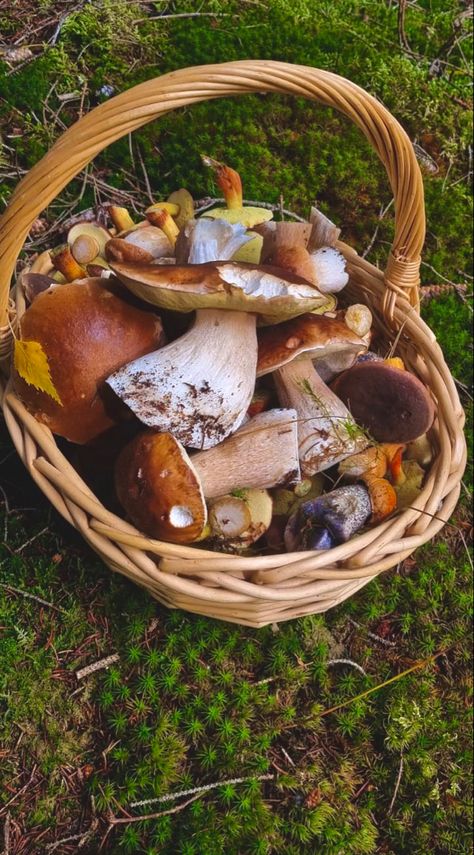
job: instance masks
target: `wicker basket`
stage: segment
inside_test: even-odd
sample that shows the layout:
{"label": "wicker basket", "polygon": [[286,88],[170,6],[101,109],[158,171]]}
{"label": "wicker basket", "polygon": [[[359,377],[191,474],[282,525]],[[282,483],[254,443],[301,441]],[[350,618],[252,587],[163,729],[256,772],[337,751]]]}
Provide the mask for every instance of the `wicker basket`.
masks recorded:
{"label": "wicker basket", "polygon": [[397,122],[379,102],[351,82],[326,71],[271,61],[240,61],[179,70],[134,87],[94,109],[63,134],[50,151],[20,182],[0,222],[0,311],[2,355],[5,361],[11,347],[10,327],[25,308],[19,298],[15,309],[8,291],[17,256],[36,217],[83,167],[108,144],[173,109],[220,97],[249,93],[274,92],[303,96],[339,110],[355,122],[368,139],[385,166],[395,199],[396,234],[384,274],[343,243],[338,243],[347,260],[350,277],[347,292],[352,301],[365,302],[372,310],[378,335],[388,344],[398,337],[397,352],[431,390],[437,406],[437,417],[431,435],[436,454],[417,504],[328,552],[303,552],[255,557],[241,557],[151,540],[102,505],[59,450],[50,431],[31,417],[4,380],[3,405],[5,420],[19,454],[38,486],[62,515],[79,531],[108,566],[144,587],[163,604],[253,627],[326,610],[346,599],[381,572],[396,565],[439,531],[456,506],[465,464],[464,417],[454,383],[434,336],[419,316],[419,270],[425,227],[422,180],[410,140]]}

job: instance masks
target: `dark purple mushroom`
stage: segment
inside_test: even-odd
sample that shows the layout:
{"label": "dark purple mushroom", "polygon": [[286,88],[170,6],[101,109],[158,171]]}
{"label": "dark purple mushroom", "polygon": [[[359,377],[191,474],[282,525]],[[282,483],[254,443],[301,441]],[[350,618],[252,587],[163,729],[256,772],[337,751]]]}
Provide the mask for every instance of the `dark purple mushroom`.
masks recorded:
{"label": "dark purple mushroom", "polygon": [[308,549],[329,549],[336,545],[347,541],[368,521],[372,514],[372,503],[368,487],[358,484],[339,488],[303,503],[288,521],[284,537],[287,551],[300,551]]}

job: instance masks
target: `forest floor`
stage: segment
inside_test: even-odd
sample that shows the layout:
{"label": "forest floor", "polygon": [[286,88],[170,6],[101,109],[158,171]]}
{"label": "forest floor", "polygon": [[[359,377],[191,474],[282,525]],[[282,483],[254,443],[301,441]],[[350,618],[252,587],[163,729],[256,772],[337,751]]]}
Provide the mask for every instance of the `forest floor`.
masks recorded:
{"label": "forest floor", "polygon": [[[153,855],[326,855],[378,853],[385,855],[463,855],[471,852],[471,618],[472,598],[471,517],[472,477],[467,470],[457,510],[437,538],[329,613],[255,630],[163,608],[123,577],[111,573],[49,505],[22,467],[4,425],[0,432],[0,850],[5,854],[99,852]],[[0,205],[2,209],[18,181],[71,122],[113,94],[175,68],[241,58],[270,58],[325,68],[348,77],[380,99],[403,125],[414,143],[424,178],[428,229],[422,268],[422,313],[443,347],[471,427],[472,299],[471,239],[472,119],[472,5],[452,0],[292,0],[177,0],[173,2],[0,0]],[[394,232],[390,188],[382,167],[359,131],[335,111],[274,94],[215,101],[179,111],[110,146],[42,213],[24,248],[23,261],[56,240],[65,217],[90,206],[113,200],[137,212],[148,202],[184,185],[198,198],[216,194],[212,179],[200,163],[201,152],[226,161],[242,173],[245,197],[279,203],[305,217],[314,201],[342,228],[342,238],[382,268]],[[80,669],[112,656],[108,666],[82,674]]]}

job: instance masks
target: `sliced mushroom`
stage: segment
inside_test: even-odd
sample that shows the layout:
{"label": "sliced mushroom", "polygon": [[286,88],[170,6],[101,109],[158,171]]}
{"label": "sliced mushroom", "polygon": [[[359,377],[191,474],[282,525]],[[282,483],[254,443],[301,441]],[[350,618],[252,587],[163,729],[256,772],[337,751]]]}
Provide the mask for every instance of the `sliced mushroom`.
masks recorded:
{"label": "sliced mushroom", "polygon": [[250,547],[266,533],[272,521],[272,500],[267,490],[240,490],[236,496],[232,494],[220,497],[212,501],[209,505],[210,536],[219,547],[228,551],[237,552]]}
{"label": "sliced mushroom", "polygon": [[96,223],[86,221],[76,223],[68,232],[67,241],[76,260],[81,264],[85,264],[93,260],[96,256],[105,257],[105,245],[112,235],[103,227]]}

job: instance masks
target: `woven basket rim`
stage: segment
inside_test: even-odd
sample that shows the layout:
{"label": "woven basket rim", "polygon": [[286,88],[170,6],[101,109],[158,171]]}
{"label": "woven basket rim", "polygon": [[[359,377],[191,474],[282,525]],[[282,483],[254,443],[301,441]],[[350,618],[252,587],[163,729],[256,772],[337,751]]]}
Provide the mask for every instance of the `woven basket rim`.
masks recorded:
{"label": "woven basket rim", "polygon": [[[457,502],[466,458],[466,446],[463,433],[464,415],[455,385],[434,335],[418,314],[419,254],[424,235],[424,214],[421,177],[409,139],[386,109],[357,86],[328,72],[269,61],[241,61],[181,70],[122,93],[90,113],[63,135],[42,161],[22,180],[0,222],[0,254],[7,258],[0,287],[8,292],[5,270],[12,266],[32,221],[48,199],[96,152],[84,136],[93,127],[109,129],[106,141],[101,136],[99,148],[127,132],[130,122],[136,127],[170,109],[220,95],[256,91],[278,91],[300,94],[335,106],[355,121],[373,144],[386,167],[397,201],[396,235],[385,274],[344,243],[337,244],[346,257],[350,276],[347,295],[371,306],[379,332],[389,341],[399,332],[399,346],[408,367],[426,384],[436,400],[437,416],[432,435],[438,452],[426,477],[422,493],[414,506],[325,553],[306,552],[246,557],[160,542],[149,538],[103,507],[58,449],[54,436],[28,413],[7,382],[2,383],[5,421],[19,454],[41,490],[62,515],[77,528],[108,565],[146,588],[162,603],[253,627],[327,609],[345,599],[385,569],[394,566],[442,529]],[[141,97],[123,120],[124,105],[131,104],[138,89]],[[77,145],[68,161],[63,154],[73,137]],[[9,350],[8,330],[3,329],[3,354]],[[34,202],[24,206],[35,186],[39,189]]]}

